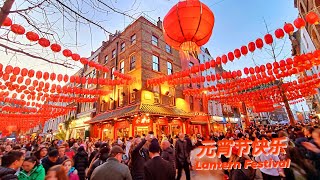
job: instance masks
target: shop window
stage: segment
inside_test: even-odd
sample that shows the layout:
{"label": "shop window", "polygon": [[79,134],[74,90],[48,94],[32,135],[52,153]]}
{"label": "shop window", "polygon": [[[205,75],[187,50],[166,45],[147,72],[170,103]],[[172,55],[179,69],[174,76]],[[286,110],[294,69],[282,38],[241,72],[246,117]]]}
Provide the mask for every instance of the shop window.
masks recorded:
{"label": "shop window", "polygon": [[137,56],[134,55],[130,56],[130,71],[134,69],[135,69],[136,65],[136,57]]}
{"label": "shop window", "polygon": [[124,137],[129,137],[129,128],[119,128],[121,129],[117,129],[117,137],[123,138]]}
{"label": "shop window", "polygon": [[121,43],[121,52],[124,52],[125,50],[125,42]]}
{"label": "shop window", "polygon": [[190,110],[192,111],[194,108],[193,96],[190,96],[189,98]]}
{"label": "shop window", "polygon": [[157,46],[158,46],[158,37],[157,37],[154,35],[152,35],[152,45]]}
{"label": "shop window", "polygon": [[136,42],[136,34],[135,34],[131,36],[131,45],[135,44]]}
{"label": "shop window", "polygon": [[112,58],[115,58],[116,56],[116,49],[112,50]]}
{"label": "shop window", "polygon": [[173,72],[172,63],[168,61],[167,62],[167,74],[169,75],[173,74]]}
{"label": "shop window", "polygon": [[124,74],[124,61],[121,61],[120,64],[120,73]]}
{"label": "shop window", "polygon": [[124,96],[123,87],[119,87],[118,92],[118,107],[122,107],[123,106]]}
{"label": "shop window", "polygon": [[166,52],[168,53],[172,53],[171,47],[167,44],[166,45]]}
{"label": "shop window", "polygon": [[156,71],[160,71],[159,61],[159,57],[154,55],[152,57],[153,64],[152,65],[152,70]]}
{"label": "shop window", "polygon": [[155,86],[153,87],[154,97],[154,103],[156,104],[160,104],[160,86],[158,85],[159,86]]}

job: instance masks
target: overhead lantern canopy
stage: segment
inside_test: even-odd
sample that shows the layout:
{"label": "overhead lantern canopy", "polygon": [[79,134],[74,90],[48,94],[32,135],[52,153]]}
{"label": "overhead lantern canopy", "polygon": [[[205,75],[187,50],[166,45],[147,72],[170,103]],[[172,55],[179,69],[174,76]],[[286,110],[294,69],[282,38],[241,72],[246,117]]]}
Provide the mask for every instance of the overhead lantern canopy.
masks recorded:
{"label": "overhead lantern canopy", "polygon": [[174,6],[171,9],[164,18],[163,23],[164,36],[166,43],[172,47],[185,53],[195,52],[200,53],[200,47],[207,43],[211,36],[214,25],[214,15],[212,11],[206,5],[202,3],[198,0],[181,0]]}

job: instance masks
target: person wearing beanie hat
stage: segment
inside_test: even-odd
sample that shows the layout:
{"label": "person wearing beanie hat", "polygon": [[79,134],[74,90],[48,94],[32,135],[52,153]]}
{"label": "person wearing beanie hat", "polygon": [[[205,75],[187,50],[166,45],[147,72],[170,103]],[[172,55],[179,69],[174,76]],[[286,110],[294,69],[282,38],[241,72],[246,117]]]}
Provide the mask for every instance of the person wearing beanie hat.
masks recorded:
{"label": "person wearing beanie hat", "polygon": [[106,162],[94,169],[90,180],[132,180],[132,179],[129,168],[125,165],[121,163],[122,157],[125,153],[123,149],[120,146],[116,145],[111,148],[111,149],[109,157]]}
{"label": "person wearing beanie hat", "polygon": [[175,174],[172,170],[172,167],[170,163],[160,157],[160,145],[157,139],[152,139],[152,140],[149,146],[149,154],[151,158],[151,159],[146,162],[144,166],[144,180],[174,180],[175,178]]}

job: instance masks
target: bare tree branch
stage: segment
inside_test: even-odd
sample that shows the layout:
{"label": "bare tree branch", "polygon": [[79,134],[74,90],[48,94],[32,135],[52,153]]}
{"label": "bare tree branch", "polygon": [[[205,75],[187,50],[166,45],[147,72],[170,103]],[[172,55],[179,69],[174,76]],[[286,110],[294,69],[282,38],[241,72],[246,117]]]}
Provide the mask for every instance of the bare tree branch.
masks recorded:
{"label": "bare tree branch", "polygon": [[47,1],[48,0],[44,0],[38,4],[34,5],[34,6],[23,9],[11,11],[8,12],[10,13],[16,13],[20,12],[29,11],[36,8],[40,7],[43,3]]}
{"label": "bare tree branch", "polygon": [[51,61],[39,56],[34,55],[24,51],[20,49],[16,49],[0,43],[0,47],[2,47],[9,50],[22,54],[26,55],[30,57],[42,60],[52,64],[54,64],[66,67],[67,68],[73,69],[73,67],[69,66],[68,65],[57,62]]}
{"label": "bare tree branch", "polygon": [[11,9],[14,2],[14,0],[6,0],[3,6],[2,8],[1,6],[0,17],[0,27],[1,27],[4,21],[8,15]]}

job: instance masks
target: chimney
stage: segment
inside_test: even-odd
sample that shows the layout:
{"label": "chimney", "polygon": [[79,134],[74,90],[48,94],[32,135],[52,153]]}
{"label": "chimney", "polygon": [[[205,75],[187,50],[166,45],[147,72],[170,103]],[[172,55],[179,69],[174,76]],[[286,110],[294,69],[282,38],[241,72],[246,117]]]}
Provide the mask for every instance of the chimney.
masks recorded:
{"label": "chimney", "polygon": [[160,17],[158,17],[157,26],[158,27],[161,29],[162,29],[162,20],[161,22]]}

